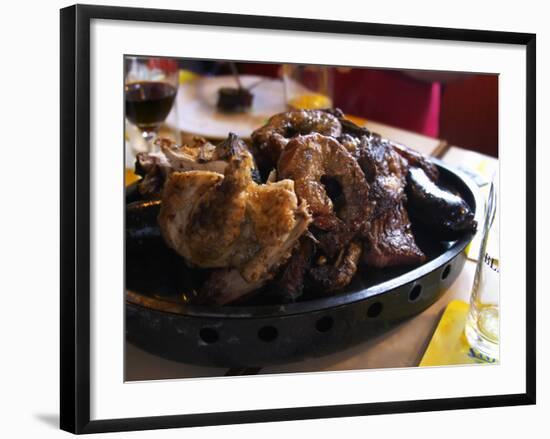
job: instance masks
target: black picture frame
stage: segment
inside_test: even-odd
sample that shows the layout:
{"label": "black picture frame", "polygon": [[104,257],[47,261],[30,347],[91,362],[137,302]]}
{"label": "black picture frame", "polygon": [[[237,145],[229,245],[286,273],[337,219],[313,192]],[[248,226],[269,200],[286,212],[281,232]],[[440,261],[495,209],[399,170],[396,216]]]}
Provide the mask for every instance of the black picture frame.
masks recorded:
{"label": "black picture frame", "polygon": [[[89,433],[293,420],[351,416],[536,404],[536,323],[535,319],[536,295],[535,202],[536,198],[535,151],[536,129],[536,34],[520,33],[321,20],[134,8],[76,5],[60,10],[61,156],[61,243],[61,275],[60,423],[63,430],[75,433]],[[505,395],[308,407],[216,413],[189,414],[122,419],[90,420],[90,141],[90,22],[94,19],[121,20],[315,32],[510,44],[526,46],[526,150],[527,165],[526,220],[526,283],[527,300],[526,315],[526,393]]]}

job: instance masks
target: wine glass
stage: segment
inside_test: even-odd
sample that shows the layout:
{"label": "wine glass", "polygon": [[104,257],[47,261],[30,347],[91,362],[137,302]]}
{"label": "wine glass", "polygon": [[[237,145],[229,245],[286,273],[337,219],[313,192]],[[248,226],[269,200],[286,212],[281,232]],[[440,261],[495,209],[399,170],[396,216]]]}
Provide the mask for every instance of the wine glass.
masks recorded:
{"label": "wine glass", "polygon": [[153,142],[161,125],[169,114],[176,98],[178,87],[178,66],[176,60],[167,58],[136,56],[126,56],[125,61],[125,113],[127,120],[138,128],[150,151],[154,150]]}

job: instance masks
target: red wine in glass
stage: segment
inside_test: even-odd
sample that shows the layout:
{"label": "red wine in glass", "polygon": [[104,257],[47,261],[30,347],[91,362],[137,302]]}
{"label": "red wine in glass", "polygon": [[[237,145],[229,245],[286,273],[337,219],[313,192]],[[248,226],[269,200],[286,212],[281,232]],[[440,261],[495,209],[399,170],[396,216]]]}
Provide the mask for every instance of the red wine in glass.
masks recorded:
{"label": "red wine in glass", "polygon": [[176,88],[172,85],[165,82],[149,81],[128,82],[125,86],[126,115],[127,119],[143,131],[156,130],[161,123],[165,120],[171,109],[177,92]]}
{"label": "red wine in glass", "polygon": [[161,125],[170,113],[176,98],[178,86],[178,65],[176,59],[135,56],[126,56],[125,61],[125,83],[124,87],[125,101],[125,113],[127,120],[138,128],[150,152],[155,150],[154,140]]}

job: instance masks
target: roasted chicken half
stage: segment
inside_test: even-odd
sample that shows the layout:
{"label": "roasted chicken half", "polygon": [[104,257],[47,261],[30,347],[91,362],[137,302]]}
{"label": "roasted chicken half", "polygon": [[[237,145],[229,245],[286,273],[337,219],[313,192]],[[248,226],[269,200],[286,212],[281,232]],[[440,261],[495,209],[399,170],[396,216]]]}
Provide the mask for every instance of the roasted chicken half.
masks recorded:
{"label": "roasted chicken half", "polygon": [[169,175],[163,190],[159,224],[165,241],[191,265],[206,268],[215,268],[198,300],[206,303],[223,304],[234,300],[262,286],[290,256],[295,245],[312,220],[304,201],[299,203],[294,191],[294,181],[286,180],[260,185],[253,181],[252,174],[254,166],[252,157],[243,142],[234,135],[229,136],[230,157],[223,174],[209,171],[174,172]]}

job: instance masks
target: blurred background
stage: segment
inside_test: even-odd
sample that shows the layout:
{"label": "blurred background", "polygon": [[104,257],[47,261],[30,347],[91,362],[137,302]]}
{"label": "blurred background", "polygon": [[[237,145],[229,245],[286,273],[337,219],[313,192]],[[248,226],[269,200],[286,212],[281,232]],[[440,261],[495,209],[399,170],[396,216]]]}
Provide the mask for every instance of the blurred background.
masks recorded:
{"label": "blurred background", "polygon": [[288,64],[235,62],[144,57],[126,57],[125,62],[125,87],[127,123],[126,132],[134,151],[154,150],[154,139],[164,127],[163,136],[171,131],[179,142],[185,134],[196,135],[215,140],[225,138],[230,131],[246,139],[253,130],[263,125],[270,116],[291,108],[319,108],[338,107],[352,120],[391,139],[408,145],[426,154],[441,157],[453,146],[492,157],[498,157],[498,75],[430,71],[335,67]]}
{"label": "blurred background", "polygon": [[[498,153],[498,75],[492,74],[457,73],[430,71],[377,69],[369,68],[331,68],[333,104],[342,109],[345,113],[429,136],[446,140],[450,144],[496,157]],[[200,75],[226,75],[232,73],[228,63],[219,62],[178,60],[181,68]],[[279,64],[237,63],[238,73],[275,78],[282,78],[285,66]]]}

